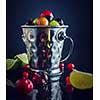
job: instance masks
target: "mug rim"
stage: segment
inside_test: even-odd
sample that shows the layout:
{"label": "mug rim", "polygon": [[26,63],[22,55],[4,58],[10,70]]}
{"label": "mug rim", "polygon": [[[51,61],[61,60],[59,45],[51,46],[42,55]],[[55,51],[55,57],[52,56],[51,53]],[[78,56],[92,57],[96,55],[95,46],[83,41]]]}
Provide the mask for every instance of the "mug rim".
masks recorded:
{"label": "mug rim", "polygon": [[68,28],[69,26],[68,25],[56,26],[49,26],[37,25],[21,25],[21,28]]}

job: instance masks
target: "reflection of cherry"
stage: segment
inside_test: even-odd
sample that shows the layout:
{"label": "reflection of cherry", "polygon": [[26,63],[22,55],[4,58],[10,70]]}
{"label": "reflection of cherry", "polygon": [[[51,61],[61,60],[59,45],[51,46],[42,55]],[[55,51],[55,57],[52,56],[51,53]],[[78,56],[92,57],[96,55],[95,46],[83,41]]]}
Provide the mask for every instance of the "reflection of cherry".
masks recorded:
{"label": "reflection of cherry", "polygon": [[74,90],[74,89],[70,82],[70,77],[68,75],[66,78],[66,90],[68,93],[72,93]]}
{"label": "reflection of cherry", "polygon": [[74,90],[73,86],[71,85],[67,85],[66,90],[68,93],[72,93]]}
{"label": "reflection of cherry", "polygon": [[32,84],[31,80],[27,79],[28,77],[28,73],[26,72],[23,73],[23,78],[17,81],[16,84],[16,89],[17,89],[19,93],[23,94],[27,94],[31,92],[33,89],[33,82]]}
{"label": "reflection of cherry", "polygon": [[33,77],[32,81],[34,85],[34,89],[35,87],[36,89],[42,87],[43,87],[44,84],[46,84],[46,80],[44,78],[42,74],[40,76],[39,74],[35,72],[34,76]]}
{"label": "reflection of cherry", "polygon": [[61,73],[64,69],[64,63],[60,63],[59,66],[59,67],[61,71]]}
{"label": "reflection of cherry", "polygon": [[41,84],[41,80],[42,80],[40,75],[39,74],[35,72],[33,76],[32,81],[34,85],[34,88],[39,88],[37,87]]}
{"label": "reflection of cherry", "polygon": [[66,78],[66,85],[71,85],[70,81],[70,77],[68,75]]}
{"label": "reflection of cherry", "polygon": [[46,33],[42,32],[44,33],[41,33],[40,38],[41,43],[42,42],[46,42],[47,41],[47,37]]}

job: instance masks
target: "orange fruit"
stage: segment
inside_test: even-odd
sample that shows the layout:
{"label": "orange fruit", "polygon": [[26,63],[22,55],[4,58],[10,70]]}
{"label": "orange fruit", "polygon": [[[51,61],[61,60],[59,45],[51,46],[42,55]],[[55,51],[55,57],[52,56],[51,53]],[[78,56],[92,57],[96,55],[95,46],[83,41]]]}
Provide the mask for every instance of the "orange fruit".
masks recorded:
{"label": "orange fruit", "polygon": [[39,19],[38,17],[37,24],[37,25],[41,25],[48,26],[49,22],[45,17],[40,17]]}

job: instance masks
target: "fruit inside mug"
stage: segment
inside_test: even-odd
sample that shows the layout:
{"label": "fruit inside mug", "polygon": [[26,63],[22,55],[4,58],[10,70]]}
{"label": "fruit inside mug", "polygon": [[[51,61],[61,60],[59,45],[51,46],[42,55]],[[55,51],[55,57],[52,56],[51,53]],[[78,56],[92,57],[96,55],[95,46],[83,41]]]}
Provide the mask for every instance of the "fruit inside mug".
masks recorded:
{"label": "fruit inside mug", "polygon": [[60,18],[56,17],[58,18],[54,17],[53,13],[49,10],[44,10],[40,15],[40,16],[36,18],[32,18],[27,21],[26,24],[27,25],[32,25],[45,26],[60,26],[64,25],[64,22],[62,18]]}

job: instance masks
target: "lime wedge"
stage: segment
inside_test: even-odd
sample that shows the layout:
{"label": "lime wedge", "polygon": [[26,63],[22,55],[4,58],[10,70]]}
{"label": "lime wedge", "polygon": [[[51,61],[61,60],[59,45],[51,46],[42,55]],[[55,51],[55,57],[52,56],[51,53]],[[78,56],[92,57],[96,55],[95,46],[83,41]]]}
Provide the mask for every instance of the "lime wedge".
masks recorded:
{"label": "lime wedge", "polygon": [[70,81],[73,87],[77,88],[78,89],[88,89],[93,87],[93,75],[89,73],[79,71],[75,70],[71,72],[70,75]]}
{"label": "lime wedge", "polygon": [[18,60],[10,59],[6,59],[6,70],[10,70],[15,64],[17,61]]}
{"label": "lime wedge", "polygon": [[14,57],[16,59],[17,59],[21,61],[25,64],[29,64],[28,57],[26,53],[21,53],[23,54],[19,54]]}

